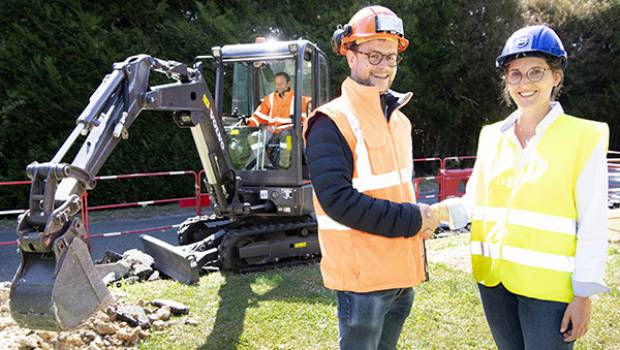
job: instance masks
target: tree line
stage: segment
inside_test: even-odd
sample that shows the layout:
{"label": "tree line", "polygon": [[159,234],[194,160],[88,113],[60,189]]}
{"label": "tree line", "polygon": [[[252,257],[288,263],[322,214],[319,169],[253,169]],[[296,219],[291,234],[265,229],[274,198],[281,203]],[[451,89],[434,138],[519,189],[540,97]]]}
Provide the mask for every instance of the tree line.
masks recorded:
{"label": "tree line", "polygon": [[[316,42],[330,57],[332,97],[339,94],[340,84],[348,73],[346,61],[330,51],[330,37],[337,24],[344,24],[360,8],[367,5],[367,1],[338,2],[321,0],[235,1],[144,0],[139,2],[112,0],[101,2],[70,0],[59,2],[35,0],[4,0],[0,6],[0,181],[25,179],[25,166],[35,160],[42,162],[51,159],[75,125],[75,120],[113,63],[139,53],[189,63],[197,56],[209,54],[212,46],[252,42],[256,36],[273,35],[282,40],[304,38]],[[524,25],[546,23],[553,27],[562,39],[570,57],[560,102],[569,114],[606,122],[610,125],[610,149],[620,149],[620,121],[614,106],[620,99],[619,49],[620,45],[620,0],[557,0],[552,2],[539,0],[393,0],[372,2],[388,6],[403,19],[406,35],[412,43],[403,56],[393,88],[398,91],[413,91],[414,99],[403,109],[413,123],[414,152],[417,157],[474,154],[480,127],[504,118],[513,108],[500,102],[500,74],[493,64],[510,33]],[[115,174],[163,170],[196,169],[200,166],[190,134],[177,129],[168,114],[143,113],[129,131],[129,138],[116,149],[100,173]],[[100,183],[91,197],[96,203],[100,197],[106,201],[157,198],[188,189],[191,196],[191,185],[154,179],[125,185]],[[0,188],[0,208],[24,207],[26,203],[24,196]],[[214,85],[212,73],[206,72],[207,84]]]}

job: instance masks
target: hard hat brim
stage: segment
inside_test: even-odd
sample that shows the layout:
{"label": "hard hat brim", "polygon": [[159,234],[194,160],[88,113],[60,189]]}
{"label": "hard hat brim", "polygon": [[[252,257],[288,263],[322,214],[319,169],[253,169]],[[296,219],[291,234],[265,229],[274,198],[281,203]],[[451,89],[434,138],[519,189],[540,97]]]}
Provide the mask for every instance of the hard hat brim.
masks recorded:
{"label": "hard hat brim", "polygon": [[409,44],[409,40],[401,36],[390,33],[373,33],[371,34],[364,34],[352,35],[342,40],[341,46],[339,52],[342,55],[346,55],[346,52],[351,44],[356,43],[364,42],[372,40],[396,40],[398,47],[398,53],[405,51]]}

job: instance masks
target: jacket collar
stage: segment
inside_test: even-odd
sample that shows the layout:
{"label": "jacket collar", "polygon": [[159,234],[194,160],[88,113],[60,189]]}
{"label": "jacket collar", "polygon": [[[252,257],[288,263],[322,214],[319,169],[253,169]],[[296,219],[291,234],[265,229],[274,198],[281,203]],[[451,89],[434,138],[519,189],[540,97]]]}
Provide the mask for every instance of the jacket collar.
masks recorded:
{"label": "jacket collar", "polygon": [[406,93],[399,93],[389,89],[385,95],[386,107],[386,113],[389,117],[395,110],[399,110],[408,103],[411,99],[414,94],[410,92]]}
{"label": "jacket collar", "polygon": [[279,97],[283,99],[286,99],[289,95],[293,95],[294,93],[292,88],[290,88],[285,91],[284,92],[282,96],[280,96],[280,93],[276,90],[273,92],[274,96]]}

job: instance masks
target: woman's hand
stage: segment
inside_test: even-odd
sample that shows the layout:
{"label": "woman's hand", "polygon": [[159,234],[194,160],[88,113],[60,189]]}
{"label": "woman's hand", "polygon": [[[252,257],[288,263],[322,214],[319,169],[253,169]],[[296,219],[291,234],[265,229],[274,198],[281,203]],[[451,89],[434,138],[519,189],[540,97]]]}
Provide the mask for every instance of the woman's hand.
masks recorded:
{"label": "woman's hand", "polygon": [[[569,342],[574,341],[586,334],[591,317],[591,299],[588,297],[581,297],[575,296],[572,302],[568,305],[563,317],[561,324],[560,332],[563,333],[564,342]],[[569,324],[573,326],[569,330]]]}

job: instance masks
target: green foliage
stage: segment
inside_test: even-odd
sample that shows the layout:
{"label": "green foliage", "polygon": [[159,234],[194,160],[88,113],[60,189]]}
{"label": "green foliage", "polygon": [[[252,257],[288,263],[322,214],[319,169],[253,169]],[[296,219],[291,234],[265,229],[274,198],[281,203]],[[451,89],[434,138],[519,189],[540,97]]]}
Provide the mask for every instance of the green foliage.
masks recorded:
{"label": "green foliage", "polygon": [[551,2],[537,0],[524,1],[525,8],[524,17],[528,24],[538,24],[545,23],[553,27],[561,38],[568,53],[568,64],[565,74],[564,88],[560,100],[566,111],[576,116],[607,122],[610,127],[610,149],[620,149],[620,120],[617,116],[614,106],[620,99],[620,70],[618,66],[620,51],[620,1],[614,0],[588,1],[575,1],[563,0]]}
{"label": "green foliage", "polygon": [[502,117],[505,111],[498,103],[498,75],[494,65],[495,54],[511,31],[519,26],[520,19],[518,3],[514,0],[490,1],[451,1],[434,0],[430,1],[402,1],[402,9],[393,9],[403,16],[406,32],[411,42],[410,48],[406,51],[395,84],[395,90],[414,91],[414,99],[405,109],[405,113],[410,117],[414,126],[414,151],[416,155],[423,156],[464,154],[473,152],[481,126]]}
{"label": "green foliage", "polygon": [[[5,0],[0,8],[0,181],[25,179],[25,166],[33,161],[43,162],[51,159],[74,127],[76,118],[113,63],[139,53],[190,63],[199,55],[209,54],[212,46],[253,41],[257,35],[271,35],[283,39],[305,38],[317,42],[330,58],[332,96],[338,96],[341,82],[350,72],[344,58],[331,52],[330,39],[336,25],[344,23],[368,1],[339,2],[320,0],[296,1],[286,0],[257,2],[246,0],[226,1],[160,0],[95,2],[79,0],[44,2],[33,0]],[[620,44],[620,2],[613,0],[590,1],[486,0],[397,0],[377,2],[390,7],[403,18],[407,37],[411,40],[394,85],[396,91],[414,91],[414,98],[404,110],[414,124],[415,154],[419,156],[469,154],[474,153],[480,126],[506,117],[510,110],[499,102],[499,76],[494,66],[494,59],[511,32],[528,23],[549,23],[557,30],[569,52],[569,62],[561,101],[570,114],[608,122],[611,129],[610,149],[620,149],[620,121],[615,112],[615,103],[620,97],[618,55]],[[200,168],[191,136],[184,130],[178,130],[166,114],[143,113],[129,130],[130,138],[118,146],[99,173],[108,174]],[[163,197],[164,192],[185,195],[186,186],[164,178],[151,181],[118,183],[111,185],[100,184],[91,198],[95,203],[141,200]],[[26,207],[26,190],[18,193],[1,190],[0,208]],[[212,69],[206,67],[205,76],[212,89],[214,81]],[[161,78],[151,83],[163,83]]]}

